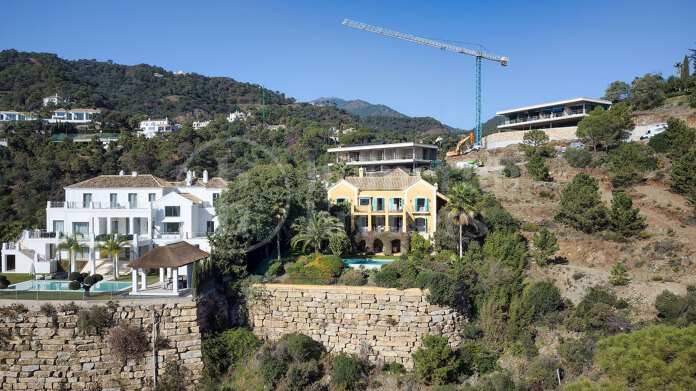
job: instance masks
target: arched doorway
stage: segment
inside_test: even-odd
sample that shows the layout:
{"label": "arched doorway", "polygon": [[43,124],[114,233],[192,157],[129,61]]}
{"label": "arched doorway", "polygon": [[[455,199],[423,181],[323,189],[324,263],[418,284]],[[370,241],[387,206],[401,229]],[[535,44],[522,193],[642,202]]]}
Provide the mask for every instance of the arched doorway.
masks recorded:
{"label": "arched doorway", "polygon": [[396,254],[401,252],[401,240],[397,239],[395,239],[391,241],[392,254]]}
{"label": "arched doorway", "polygon": [[360,240],[357,245],[357,247],[358,251],[363,252],[367,251],[366,250],[366,244],[365,240]]}
{"label": "arched doorway", "polygon": [[379,253],[383,252],[383,244],[381,240],[379,239],[375,239],[373,243],[373,252],[375,253]]}

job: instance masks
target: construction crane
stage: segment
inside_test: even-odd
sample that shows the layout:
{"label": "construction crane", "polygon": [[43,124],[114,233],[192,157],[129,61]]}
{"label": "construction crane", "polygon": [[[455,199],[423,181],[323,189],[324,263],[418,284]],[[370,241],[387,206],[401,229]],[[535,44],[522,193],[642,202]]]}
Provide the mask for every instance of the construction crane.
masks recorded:
{"label": "construction crane", "polygon": [[503,66],[507,66],[509,59],[508,57],[494,55],[483,51],[479,44],[476,50],[464,48],[408,34],[398,32],[383,28],[377,27],[348,19],[343,20],[344,25],[364,30],[391,37],[413,42],[475,57],[476,61],[476,120],[475,139],[476,145],[480,146],[482,138],[481,119],[481,68],[483,59],[499,62]]}

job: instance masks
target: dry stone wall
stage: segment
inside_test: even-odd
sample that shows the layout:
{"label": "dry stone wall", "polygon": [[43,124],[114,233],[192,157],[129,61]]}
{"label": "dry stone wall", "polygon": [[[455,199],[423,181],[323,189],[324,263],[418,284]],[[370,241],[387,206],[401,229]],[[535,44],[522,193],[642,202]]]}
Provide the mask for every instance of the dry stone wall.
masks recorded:
{"label": "dry stone wall", "polygon": [[357,353],[366,357],[373,362],[400,362],[410,369],[414,366],[410,355],[422,345],[421,338],[426,334],[437,334],[447,337],[452,345],[457,347],[460,342],[459,327],[467,319],[454,309],[431,304],[427,299],[427,293],[418,289],[403,290],[369,287],[329,286],[308,286],[269,284],[253,286],[255,291],[248,303],[248,319],[255,334],[262,338],[276,340],[286,333],[301,332],[322,343],[329,352]]}
{"label": "dry stone wall", "polygon": [[[102,336],[94,335],[80,336],[77,326],[78,314],[58,312],[56,316],[45,316],[37,309],[41,302],[23,301],[30,311],[19,314],[6,314],[0,318],[0,332],[10,330],[12,335],[4,346],[0,345],[0,390],[57,390],[61,389],[78,390],[151,390],[153,370],[152,345],[148,344],[146,354],[123,362],[114,357],[107,344],[107,332]],[[167,359],[176,359],[182,364],[188,380],[197,380],[203,367],[201,349],[201,331],[207,327],[208,316],[212,310],[228,311],[219,292],[215,291],[196,301],[178,298],[121,301],[114,315],[114,321],[142,326],[151,340],[152,311],[156,310],[160,317],[159,335],[167,340],[168,346],[158,351],[158,367],[161,376]],[[95,305],[104,305],[104,302],[76,303],[85,309]],[[0,299],[0,306],[5,307],[19,302]],[[57,308],[66,302],[50,302]]]}

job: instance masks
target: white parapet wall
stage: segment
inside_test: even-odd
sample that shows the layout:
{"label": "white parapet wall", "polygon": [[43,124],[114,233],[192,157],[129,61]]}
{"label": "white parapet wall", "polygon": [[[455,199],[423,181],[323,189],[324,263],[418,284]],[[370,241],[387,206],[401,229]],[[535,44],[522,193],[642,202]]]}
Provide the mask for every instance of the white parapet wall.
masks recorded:
{"label": "white parapet wall", "polygon": [[[509,145],[517,144],[522,142],[525,133],[529,132],[529,130],[525,131],[515,131],[495,133],[487,136],[483,138],[483,144],[485,148],[490,149],[503,148]],[[554,141],[573,140],[577,139],[576,133],[577,127],[573,126],[573,127],[554,128],[548,129],[542,129],[548,136],[550,141]]]}

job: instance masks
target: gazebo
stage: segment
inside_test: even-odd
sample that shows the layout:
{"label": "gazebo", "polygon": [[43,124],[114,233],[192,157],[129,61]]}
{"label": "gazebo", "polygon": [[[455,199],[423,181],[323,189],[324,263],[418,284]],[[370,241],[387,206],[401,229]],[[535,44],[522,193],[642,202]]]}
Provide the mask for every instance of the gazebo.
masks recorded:
{"label": "gazebo", "polygon": [[[171,290],[172,295],[179,296],[179,268],[186,265],[186,287],[190,288],[192,282],[193,266],[195,262],[207,258],[210,254],[186,242],[183,241],[175,243],[157,247],[136,259],[128,264],[132,269],[132,294],[135,295],[139,294],[138,285],[138,271],[140,270],[141,279],[140,284],[140,288],[144,291],[148,289],[145,269],[159,269],[159,279],[160,285],[163,290],[169,289],[165,284],[165,269],[167,277],[171,276],[172,285]],[[149,292],[147,294],[161,294],[163,293]]]}

